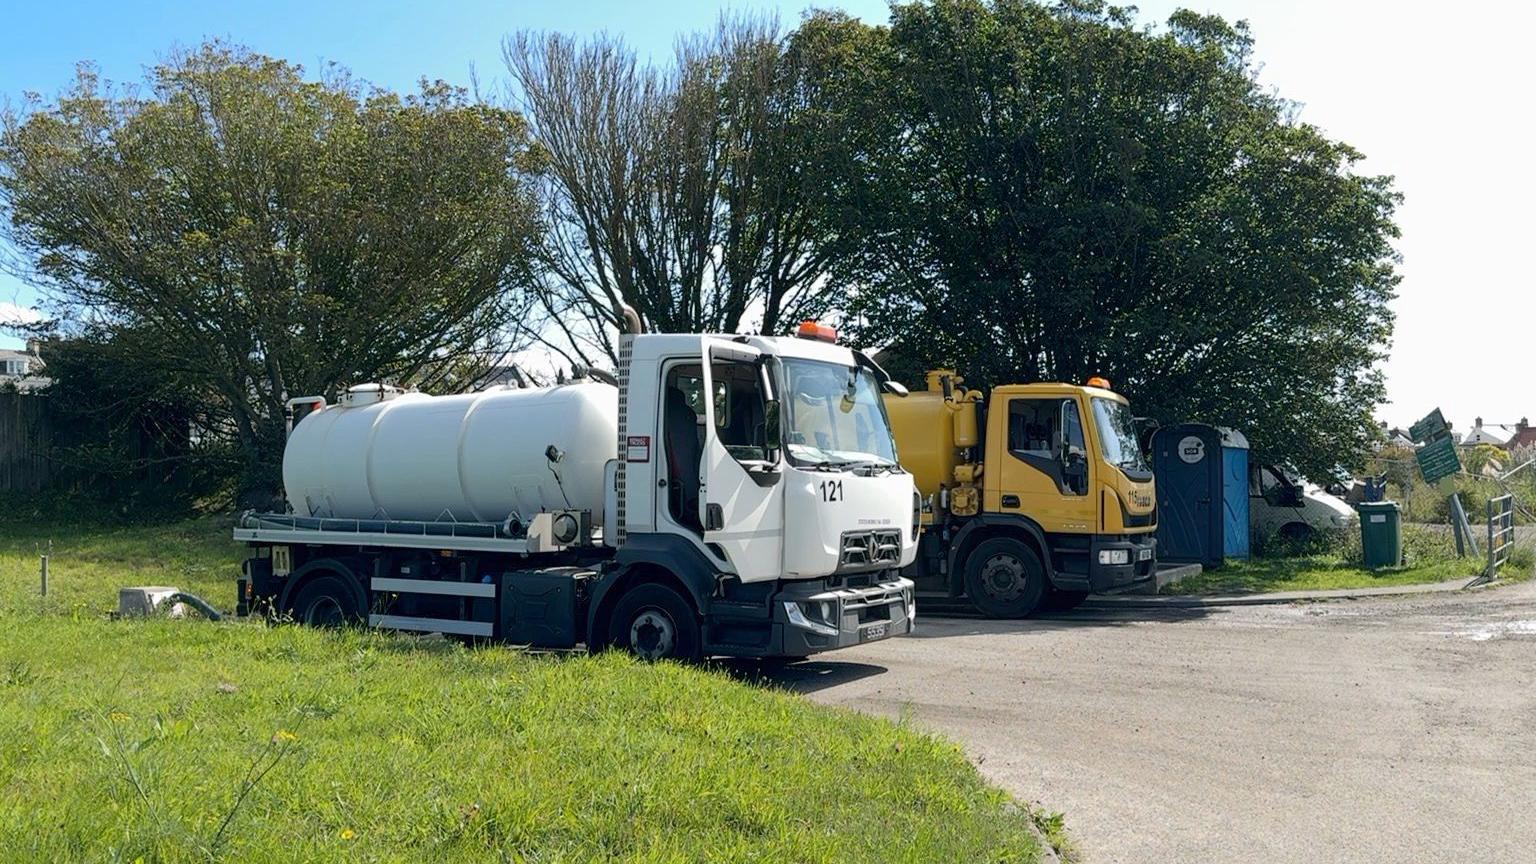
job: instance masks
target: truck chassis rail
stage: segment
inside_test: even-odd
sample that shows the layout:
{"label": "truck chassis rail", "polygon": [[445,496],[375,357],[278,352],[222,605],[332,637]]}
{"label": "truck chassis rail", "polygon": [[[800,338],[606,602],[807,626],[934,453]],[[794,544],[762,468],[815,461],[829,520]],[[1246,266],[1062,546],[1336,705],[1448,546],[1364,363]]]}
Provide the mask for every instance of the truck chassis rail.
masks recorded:
{"label": "truck chassis rail", "polygon": [[252,543],[372,546],[512,553],[527,553],[527,538],[509,536],[502,526],[491,523],[450,521],[434,522],[407,520],[367,519],[344,519],[247,512],[241,516],[234,531],[234,540]]}

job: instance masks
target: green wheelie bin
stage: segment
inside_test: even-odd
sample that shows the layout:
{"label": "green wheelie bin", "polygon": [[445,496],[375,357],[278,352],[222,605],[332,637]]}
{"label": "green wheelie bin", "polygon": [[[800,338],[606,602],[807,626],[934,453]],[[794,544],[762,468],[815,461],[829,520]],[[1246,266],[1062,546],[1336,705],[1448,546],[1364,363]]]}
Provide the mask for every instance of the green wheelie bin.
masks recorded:
{"label": "green wheelie bin", "polygon": [[1369,569],[1400,566],[1403,556],[1400,507],[1396,501],[1377,502],[1364,502],[1358,505],[1360,520],[1364,566]]}

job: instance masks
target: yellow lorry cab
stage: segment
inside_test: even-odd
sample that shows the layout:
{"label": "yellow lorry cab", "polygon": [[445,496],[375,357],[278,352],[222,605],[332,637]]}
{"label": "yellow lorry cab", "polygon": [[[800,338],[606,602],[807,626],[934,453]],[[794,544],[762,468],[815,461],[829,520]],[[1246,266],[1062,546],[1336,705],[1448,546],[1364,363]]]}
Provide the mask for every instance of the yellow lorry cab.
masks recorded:
{"label": "yellow lorry cab", "polygon": [[927,372],[927,390],[884,398],[902,466],[912,473],[923,501],[923,531],[917,559],[907,570],[923,594],[968,598],[981,612],[994,617],[1024,617],[1039,608],[1068,608],[1092,593],[1120,590],[1153,579],[1156,565],[1156,501],[1151,465],[1140,450],[1128,401],[1100,378],[1083,384],[1037,383],[996,386],[988,395],[967,388],[954,370],[940,369]]}

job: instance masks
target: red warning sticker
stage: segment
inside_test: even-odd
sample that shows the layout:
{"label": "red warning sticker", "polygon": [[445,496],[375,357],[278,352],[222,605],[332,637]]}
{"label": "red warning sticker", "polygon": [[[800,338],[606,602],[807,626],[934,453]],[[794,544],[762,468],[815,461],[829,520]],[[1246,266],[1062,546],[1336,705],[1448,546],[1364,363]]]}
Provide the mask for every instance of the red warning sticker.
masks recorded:
{"label": "red warning sticker", "polygon": [[626,461],[632,463],[650,461],[651,440],[649,436],[627,436]]}

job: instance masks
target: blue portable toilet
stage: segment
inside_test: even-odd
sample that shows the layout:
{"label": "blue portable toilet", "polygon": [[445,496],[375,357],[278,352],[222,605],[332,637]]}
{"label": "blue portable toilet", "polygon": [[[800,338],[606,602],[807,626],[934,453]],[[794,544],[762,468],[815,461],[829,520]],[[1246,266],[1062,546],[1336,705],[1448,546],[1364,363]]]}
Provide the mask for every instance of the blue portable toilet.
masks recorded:
{"label": "blue portable toilet", "polygon": [[1249,506],[1250,501],[1249,444],[1242,432],[1219,426],[1222,436],[1223,491],[1223,532],[1225,557],[1242,560],[1250,558],[1251,528]]}
{"label": "blue portable toilet", "polygon": [[1242,433],[1202,424],[1182,424],[1157,430],[1152,439],[1153,460],[1158,496],[1158,555],[1161,560],[1178,563],[1199,563],[1210,568],[1220,566],[1226,558],[1245,559],[1249,556],[1248,444]]}

